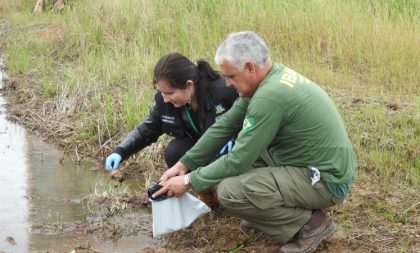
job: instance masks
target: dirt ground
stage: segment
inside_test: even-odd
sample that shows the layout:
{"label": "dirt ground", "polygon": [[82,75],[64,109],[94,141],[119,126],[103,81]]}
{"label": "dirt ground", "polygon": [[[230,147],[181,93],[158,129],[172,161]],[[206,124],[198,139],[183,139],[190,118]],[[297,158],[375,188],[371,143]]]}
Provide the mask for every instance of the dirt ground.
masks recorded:
{"label": "dirt ground", "polygon": [[[330,216],[337,222],[338,228],[335,234],[321,244],[317,251],[322,253],[343,252],[397,252],[401,243],[406,243],[408,238],[409,243],[407,252],[419,252],[418,243],[419,239],[418,220],[406,220],[401,216],[399,221],[392,224],[388,222],[379,215],[370,214],[370,203],[374,203],[379,199],[398,202],[399,197],[397,189],[389,191],[387,195],[380,197],[378,192],[354,189],[351,195],[343,204],[326,210]],[[92,194],[81,200],[86,210],[86,219],[72,223],[62,223],[55,225],[40,224],[32,228],[34,232],[43,233],[69,232],[86,233],[95,241],[113,241],[123,237],[134,236],[140,233],[147,234],[152,237],[151,216],[144,215],[145,212],[150,214],[151,208],[146,193],[135,196],[117,193],[119,194],[96,195]],[[231,216],[221,208],[213,207],[211,212],[198,220],[189,228],[170,234],[159,237],[160,246],[144,248],[138,251],[143,253],[190,252],[232,252],[261,253],[277,252],[278,244],[262,233],[254,230],[247,233],[242,232],[238,227],[240,220]],[[80,246],[73,252],[98,252],[87,246]],[[141,175],[129,170],[124,176],[140,177]],[[412,190],[413,198],[416,191]]]}
{"label": "dirt ground", "polygon": [[[278,244],[262,233],[254,230],[247,233],[241,231],[238,227],[240,220],[227,214],[224,210],[216,207],[208,214],[196,221],[190,228],[160,237],[161,246],[155,247],[148,247],[140,251],[146,253],[177,252],[266,252],[276,252]],[[122,237],[133,236],[139,233],[146,233],[152,236],[151,225],[151,218],[143,215],[145,208],[149,213],[150,209],[146,194],[141,196],[131,197],[127,195],[115,195],[111,197],[101,197],[90,195],[82,200],[87,214],[86,219],[76,222],[47,225],[39,224],[32,227],[32,231],[38,233],[67,233],[71,232],[84,233],[90,236],[96,241],[106,241],[117,240]],[[339,229],[333,237],[322,243],[318,252],[361,252],[346,242],[343,232]],[[92,248],[80,245],[74,252],[97,252]]]}

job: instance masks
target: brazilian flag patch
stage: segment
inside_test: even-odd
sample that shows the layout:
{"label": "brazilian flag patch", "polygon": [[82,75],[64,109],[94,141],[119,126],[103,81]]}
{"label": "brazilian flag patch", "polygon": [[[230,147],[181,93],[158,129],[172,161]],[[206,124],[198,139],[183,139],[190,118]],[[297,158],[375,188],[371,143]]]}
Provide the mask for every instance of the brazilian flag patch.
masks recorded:
{"label": "brazilian flag patch", "polygon": [[252,130],[255,126],[255,121],[253,117],[250,117],[246,116],[246,118],[244,120],[243,124],[243,128],[242,128],[243,130],[248,132],[248,131]]}

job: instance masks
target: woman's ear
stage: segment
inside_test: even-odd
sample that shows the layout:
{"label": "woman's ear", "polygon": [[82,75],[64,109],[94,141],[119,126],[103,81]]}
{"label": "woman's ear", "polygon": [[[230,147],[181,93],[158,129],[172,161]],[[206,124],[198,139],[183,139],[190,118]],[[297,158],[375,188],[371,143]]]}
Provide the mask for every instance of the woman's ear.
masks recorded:
{"label": "woman's ear", "polygon": [[187,80],[186,83],[186,88],[189,89],[194,88],[194,82],[191,80]]}

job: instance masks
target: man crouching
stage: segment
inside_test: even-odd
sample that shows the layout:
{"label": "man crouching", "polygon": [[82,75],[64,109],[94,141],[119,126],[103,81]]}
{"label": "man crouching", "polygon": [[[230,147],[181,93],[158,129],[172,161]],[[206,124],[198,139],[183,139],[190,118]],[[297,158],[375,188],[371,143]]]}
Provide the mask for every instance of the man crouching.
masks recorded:
{"label": "man crouching", "polygon": [[[331,98],[315,83],[291,69],[279,64],[272,64],[266,44],[262,38],[253,32],[240,32],[231,34],[218,48],[215,59],[226,79],[227,85],[235,88],[241,96],[228,112],[224,114],[176,164],[162,175],[161,180],[163,187],[156,195],[166,192],[170,196],[180,196],[191,187],[197,192],[201,192],[217,184],[217,194],[220,204],[234,215],[243,219],[241,225],[255,228],[267,234],[282,244],[279,252],[314,252],[323,239],[332,235],[336,229],[336,225],[321,209],[330,207],[342,202],[347,195],[355,177],[357,163],[354,151],[341,117]],[[236,143],[231,152],[208,164],[218,151],[233,135],[237,135]]]}

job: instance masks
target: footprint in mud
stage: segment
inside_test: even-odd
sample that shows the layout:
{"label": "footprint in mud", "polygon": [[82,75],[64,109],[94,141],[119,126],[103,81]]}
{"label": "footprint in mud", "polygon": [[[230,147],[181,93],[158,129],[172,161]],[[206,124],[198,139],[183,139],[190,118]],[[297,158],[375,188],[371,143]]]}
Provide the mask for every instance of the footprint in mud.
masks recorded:
{"label": "footprint in mud", "polygon": [[5,242],[6,241],[12,245],[16,245],[17,244],[15,240],[12,236],[8,236],[5,238]]}

